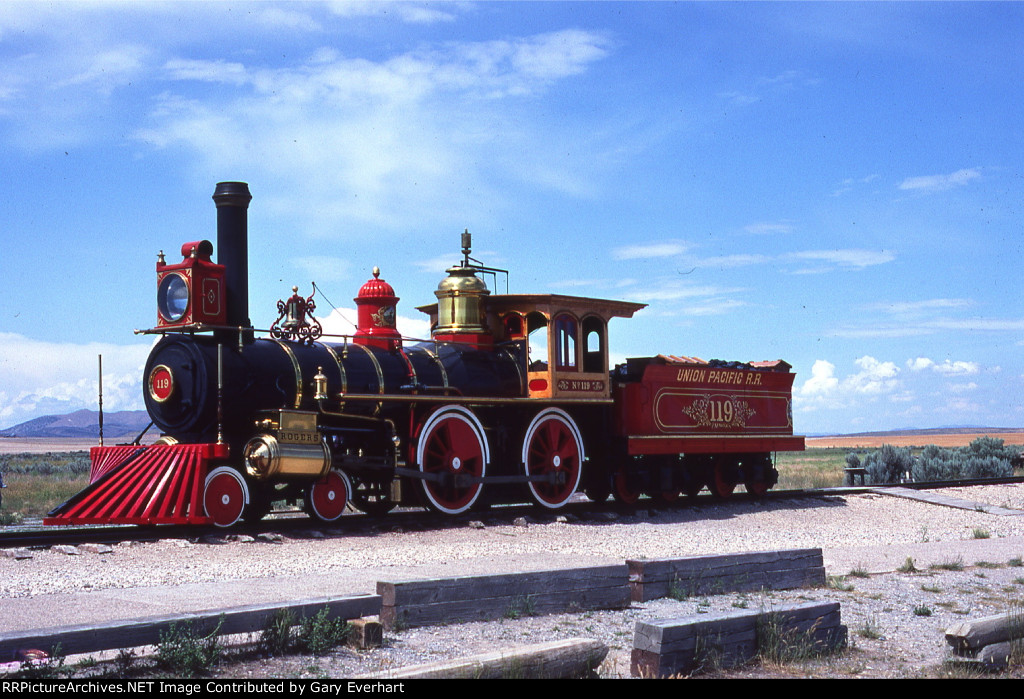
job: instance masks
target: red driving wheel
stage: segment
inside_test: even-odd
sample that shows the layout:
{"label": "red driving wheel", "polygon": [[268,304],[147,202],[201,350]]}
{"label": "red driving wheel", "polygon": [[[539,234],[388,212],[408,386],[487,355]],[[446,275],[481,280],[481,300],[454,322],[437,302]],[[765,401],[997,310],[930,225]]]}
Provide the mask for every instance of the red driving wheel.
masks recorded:
{"label": "red driving wheel", "polygon": [[420,471],[427,476],[422,482],[422,489],[430,507],[446,514],[458,514],[467,510],[475,503],[482,491],[482,485],[479,481],[485,474],[489,455],[486,439],[482,426],[473,414],[465,408],[452,406],[439,409],[425,422],[420,432],[417,448],[417,461]]}
{"label": "red driving wheel", "polygon": [[571,417],[562,410],[551,408],[538,414],[527,429],[523,444],[522,459],[527,476],[546,476],[549,480],[527,482],[535,502],[545,507],[553,509],[561,507],[575,494],[580,482],[584,455],[582,441],[578,430]]}

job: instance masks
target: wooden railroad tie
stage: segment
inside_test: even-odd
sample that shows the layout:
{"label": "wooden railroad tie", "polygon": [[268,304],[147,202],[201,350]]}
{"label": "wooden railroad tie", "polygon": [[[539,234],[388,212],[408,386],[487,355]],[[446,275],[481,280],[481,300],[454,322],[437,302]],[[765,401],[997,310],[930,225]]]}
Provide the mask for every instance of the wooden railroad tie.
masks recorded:
{"label": "wooden railroad tie", "polygon": [[815,548],[716,555],[704,555],[672,559],[628,560],[632,601],[641,602],[663,597],[681,597],[755,591],[765,589],[779,590],[806,587],[824,586],[826,581],[822,550]]}
{"label": "wooden railroad tie", "polygon": [[608,653],[608,647],[599,641],[582,638],[575,638],[536,644],[470,656],[449,661],[430,663],[360,676],[356,679],[570,679],[587,677],[601,665]]}
{"label": "wooden railroad tie", "polygon": [[759,612],[732,611],[709,615],[705,614],[669,619],[637,622],[631,659],[631,674],[636,677],[666,677],[731,668],[751,661],[758,656],[789,659],[834,651],[846,646],[847,628],[841,624],[839,602],[790,604]]}
{"label": "wooden railroad tie", "polygon": [[627,566],[622,565],[523,573],[390,582],[377,582],[377,592],[382,599],[381,620],[386,629],[477,621],[589,610],[627,608],[630,604],[630,597]]}
{"label": "wooden railroad tie", "polygon": [[[299,620],[313,617],[326,608],[330,617],[348,620],[377,615],[380,609],[380,598],[375,595],[357,595],[348,597],[308,599],[296,602],[242,606],[216,611],[154,616],[131,620],[0,633],[0,663],[19,660],[27,649],[36,649],[48,653],[59,645],[61,653],[67,655],[86,654],[100,651],[158,645],[171,628],[187,626],[198,635],[218,634],[225,635],[257,633],[267,628],[277,613],[287,610]],[[370,630],[363,633],[372,639],[372,624]]]}
{"label": "wooden railroad tie", "polygon": [[992,671],[1005,670],[1012,663],[1021,663],[1024,659],[1024,612],[1010,612],[955,624],[946,630],[945,637],[954,655],[953,662]]}

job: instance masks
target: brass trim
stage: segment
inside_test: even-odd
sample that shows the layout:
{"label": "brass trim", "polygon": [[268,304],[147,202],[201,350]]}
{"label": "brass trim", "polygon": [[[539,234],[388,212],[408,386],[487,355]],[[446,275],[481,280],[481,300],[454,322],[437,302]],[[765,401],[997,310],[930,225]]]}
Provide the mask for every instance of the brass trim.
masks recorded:
{"label": "brass trim", "polygon": [[[379,391],[379,395],[383,395],[385,389],[383,372],[379,362],[376,357],[370,349],[364,345],[353,343],[351,347],[357,347],[366,352],[374,367],[378,378]],[[383,407],[383,403],[378,403],[373,414],[378,414]]]}
{"label": "brass trim", "polygon": [[303,394],[302,379],[301,368],[292,350],[284,341],[273,339],[271,340],[281,347],[290,360],[292,364],[296,379],[296,396],[294,408],[298,409],[301,405]]}
{"label": "brass trim", "polygon": [[[176,391],[176,378],[168,365],[161,364],[154,367],[147,378],[147,386],[150,397],[157,403],[163,403],[172,398]],[[153,384],[155,374],[161,369],[167,372],[170,379],[170,390],[168,394],[165,398],[159,398],[156,394]]]}
{"label": "brass trim", "polygon": [[[320,343],[325,348],[335,361],[338,368],[341,380],[341,389],[340,394],[344,394],[347,390],[347,374],[340,356],[337,353],[333,346],[325,343]],[[342,401],[341,405],[342,409],[344,405]]]}
{"label": "brass trim", "polygon": [[379,394],[384,394],[384,376],[379,362],[373,353],[365,346],[354,343],[349,347],[358,348],[366,352],[374,367],[378,378]]}
{"label": "brass trim", "polygon": [[434,361],[440,371],[442,379],[442,384],[445,389],[450,388],[449,379],[445,368],[438,355],[425,346],[421,346],[410,349],[410,351],[422,351]]}

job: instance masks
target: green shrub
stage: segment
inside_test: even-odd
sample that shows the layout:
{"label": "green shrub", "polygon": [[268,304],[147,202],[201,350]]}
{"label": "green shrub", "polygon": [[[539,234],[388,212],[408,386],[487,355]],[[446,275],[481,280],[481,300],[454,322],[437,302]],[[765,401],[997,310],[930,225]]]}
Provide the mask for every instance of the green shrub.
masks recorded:
{"label": "green shrub", "polygon": [[280,609],[274,615],[267,626],[261,633],[259,645],[263,652],[273,656],[286,654],[297,643],[297,636],[295,628],[297,620],[294,614],[288,609]]}
{"label": "green shrub", "polygon": [[913,465],[913,458],[910,448],[901,448],[890,445],[883,445],[880,449],[868,455],[863,463],[870,482],[876,484],[901,482],[907,474],[911,472]]}
{"label": "green shrub", "polygon": [[1001,439],[982,437],[975,440],[966,447],[955,449],[944,449],[934,445],[927,446],[915,461],[911,472],[913,480],[920,481],[998,478],[1011,476],[1013,472],[1012,462],[1013,453],[1005,448]]}
{"label": "green shrub", "polygon": [[299,636],[300,644],[308,651],[314,655],[322,655],[346,641],[351,632],[351,626],[343,619],[338,618],[332,619],[328,608],[324,607],[318,614],[304,620]]}
{"label": "green shrub", "polygon": [[223,650],[217,637],[223,622],[222,617],[216,628],[205,636],[199,634],[191,624],[172,624],[167,632],[161,632],[156,654],[157,664],[179,676],[188,677],[209,671],[220,659]]}

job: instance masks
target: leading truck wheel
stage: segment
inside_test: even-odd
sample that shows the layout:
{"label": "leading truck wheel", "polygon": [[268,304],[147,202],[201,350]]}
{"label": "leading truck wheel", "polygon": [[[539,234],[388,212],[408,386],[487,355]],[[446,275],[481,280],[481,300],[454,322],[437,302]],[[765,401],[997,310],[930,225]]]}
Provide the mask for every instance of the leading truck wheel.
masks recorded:
{"label": "leading truck wheel", "polygon": [[341,471],[333,469],[325,477],[313,483],[307,490],[305,494],[305,510],[312,517],[322,522],[333,522],[340,519],[351,497],[352,489],[348,477]]}
{"label": "leading truck wheel", "polygon": [[421,485],[429,506],[433,509],[448,514],[458,514],[466,511],[476,502],[482,491],[482,485],[478,480],[484,477],[489,459],[488,445],[482,425],[468,409],[452,405],[435,411],[422,426],[417,446],[416,456],[420,471],[426,476]]}
{"label": "leading truck wheel", "polygon": [[236,470],[227,466],[222,466],[215,469],[208,474],[205,483],[203,498],[204,507],[206,514],[217,527],[229,527],[235,524],[242,516],[249,499],[248,488],[241,474]]}
{"label": "leading truck wheel", "polygon": [[546,480],[528,482],[528,486],[535,501],[544,507],[552,509],[560,508],[575,494],[580,482],[584,454],[582,440],[578,429],[570,416],[560,409],[550,408],[538,414],[527,429],[523,444],[522,461],[527,476],[545,476]]}

